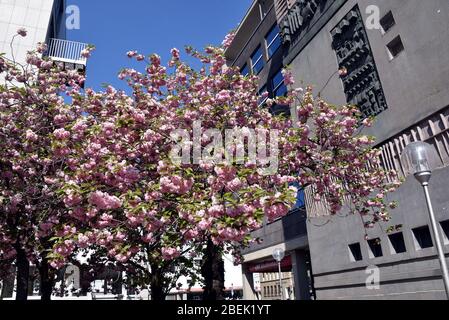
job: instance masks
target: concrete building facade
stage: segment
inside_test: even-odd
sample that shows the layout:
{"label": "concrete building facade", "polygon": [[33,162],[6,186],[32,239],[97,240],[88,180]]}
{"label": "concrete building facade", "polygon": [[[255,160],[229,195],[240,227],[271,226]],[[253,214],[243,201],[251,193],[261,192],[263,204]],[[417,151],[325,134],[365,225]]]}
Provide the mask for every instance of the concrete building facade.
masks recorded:
{"label": "concrete building facade", "polygon": [[[430,187],[441,235],[445,242],[446,258],[449,253],[449,135],[449,65],[445,54],[449,48],[449,4],[443,0],[277,0],[273,1],[255,1],[238,29],[236,40],[227,53],[229,63],[243,68],[245,63],[251,63],[251,56],[259,44],[266,48],[265,34],[277,23],[283,44],[274,56],[265,55],[265,65],[260,74],[260,88],[267,86],[271,94],[270,81],[279,68],[289,65],[294,73],[297,83],[311,84],[328,102],[339,105],[349,103],[358,105],[366,117],[376,115],[376,124],[363,132],[377,137],[377,145],[382,151],[381,159],[385,168],[394,169],[406,180],[403,186],[388,198],[399,201],[399,207],[392,212],[392,221],[368,230],[368,239],[365,238],[366,231],[358,216],[327,216],[319,204],[308,201],[301,227],[295,230],[293,220],[299,220],[299,215],[290,215],[254,233],[264,239],[263,245],[246,250],[244,286],[246,298],[251,298],[251,263],[270,259],[271,249],[282,246],[292,257],[292,270],[295,281],[295,292],[307,292],[307,286],[315,299],[445,299],[445,293],[435,245],[422,188],[412,177],[406,177],[399,157],[407,144],[416,141],[426,141],[434,147],[439,159]],[[372,274],[379,275],[379,286],[366,286]],[[347,76],[339,77],[338,70],[344,67],[349,71]],[[394,233],[385,232],[391,226],[399,226]],[[300,294],[297,299],[310,298]]]}
{"label": "concrete building facade", "polygon": [[29,34],[25,38],[19,37],[15,40],[13,46],[15,58],[19,61],[24,61],[27,51],[34,49],[39,42],[45,43],[49,38],[65,38],[65,29],[63,24],[65,7],[65,0],[0,0],[0,52],[5,52],[10,59],[11,51],[10,44],[13,37],[19,28],[25,28]]}

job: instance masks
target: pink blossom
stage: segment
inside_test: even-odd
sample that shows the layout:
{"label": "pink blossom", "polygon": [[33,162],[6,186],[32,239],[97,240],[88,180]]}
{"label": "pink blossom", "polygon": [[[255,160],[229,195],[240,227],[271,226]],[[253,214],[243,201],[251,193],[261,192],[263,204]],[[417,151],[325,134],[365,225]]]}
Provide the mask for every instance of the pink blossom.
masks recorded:
{"label": "pink blossom", "polygon": [[238,178],[236,178],[226,184],[227,188],[232,191],[237,191],[241,189],[243,185],[243,182]]}
{"label": "pink blossom", "polygon": [[180,52],[177,48],[173,48],[171,51],[172,56],[175,60],[179,60],[180,56]]}
{"label": "pink blossom", "polygon": [[229,90],[221,90],[216,96],[217,101],[222,102],[220,103],[229,102],[231,95]]}
{"label": "pink blossom", "polygon": [[81,54],[82,57],[86,58],[90,58],[91,54],[91,50],[90,50],[86,48],[87,49],[83,49],[80,54]]}
{"label": "pink blossom", "polygon": [[142,237],[142,240],[146,243],[151,243],[153,240],[153,234],[151,233],[150,233],[146,234],[146,235]]}
{"label": "pink blossom", "polygon": [[228,33],[230,34],[226,35],[225,39],[223,40],[222,45],[225,49],[226,48],[230,47],[235,37],[235,33]]}
{"label": "pink blossom", "polygon": [[284,83],[286,86],[293,85],[295,83],[293,75],[291,71],[286,69],[283,69],[282,73],[284,77]]}
{"label": "pink blossom", "polygon": [[266,206],[264,210],[266,215],[271,221],[284,216],[289,212],[289,208],[283,203],[277,203],[270,205]]}
{"label": "pink blossom", "polygon": [[89,245],[89,237],[85,235],[81,234],[78,237],[78,246],[80,246],[80,248],[87,248]]}
{"label": "pink blossom", "polygon": [[70,208],[71,207],[73,207],[81,203],[82,201],[82,199],[80,195],[79,195],[71,192],[67,194],[63,201],[66,206]]}
{"label": "pink blossom", "polygon": [[36,142],[38,139],[38,135],[30,129],[26,131],[26,139],[31,142]]}
{"label": "pink blossom", "polygon": [[162,254],[164,259],[167,260],[172,260],[180,256],[180,253],[178,249],[174,248],[164,248],[166,247],[162,248]]}
{"label": "pink blossom", "polygon": [[124,263],[128,261],[130,257],[130,253],[124,253],[126,254],[120,253],[116,255],[115,256],[114,258],[119,262]]}
{"label": "pink blossom", "polygon": [[185,179],[179,176],[174,176],[170,177],[164,177],[160,179],[161,192],[164,193],[169,193],[180,194],[180,195],[188,193],[191,189],[194,183],[193,179]]}
{"label": "pink blossom", "polygon": [[338,74],[339,72],[339,76],[343,77],[347,75],[348,73],[348,71],[346,67],[342,67],[344,68],[339,69]]}
{"label": "pink blossom", "polygon": [[219,217],[224,214],[224,210],[225,212],[223,205],[215,205],[211,207],[208,210],[209,215],[215,217]]}
{"label": "pink blossom", "polygon": [[199,229],[204,231],[205,230],[209,229],[211,225],[212,224],[208,221],[204,219],[202,220],[198,223],[198,227]]}
{"label": "pink blossom", "polygon": [[53,133],[56,139],[61,140],[66,140],[70,138],[70,132],[69,132],[63,128],[62,128],[54,131]]}
{"label": "pink blossom", "polygon": [[127,54],[128,57],[131,58],[132,58],[138,55],[138,52],[136,51],[128,51]]}
{"label": "pink blossom", "polygon": [[112,196],[106,193],[99,191],[98,191],[91,193],[91,194],[89,198],[89,203],[96,206],[98,209],[103,210],[114,210],[119,208],[122,206],[122,202],[116,196]]}

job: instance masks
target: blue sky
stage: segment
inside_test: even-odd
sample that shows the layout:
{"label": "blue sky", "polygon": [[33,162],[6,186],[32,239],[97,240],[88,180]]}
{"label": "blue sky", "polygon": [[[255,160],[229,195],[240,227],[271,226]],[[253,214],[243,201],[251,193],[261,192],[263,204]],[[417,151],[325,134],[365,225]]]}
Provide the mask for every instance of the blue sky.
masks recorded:
{"label": "blue sky", "polygon": [[87,86],[99,90],[102,83],[108,83],[118,88],[124,88],[126,84],[117,79],[117,72],[124,67],[137,67],[125,55],[128,50],[136,50],[145,54],[157,53],[167,60],[170,49],[174,47],[181,49],[186,45],[191,45],[199,49],[210,44],[220,44],[225,35],[231,30],[236,28],[253,0],[121,0],[117,1],[95,0],[67,0],[68,4],[75,4],[80,8],[81,18],[81,30],[70,30],[67,35],[67,39],[94,44],[97,48],[88,65]]}

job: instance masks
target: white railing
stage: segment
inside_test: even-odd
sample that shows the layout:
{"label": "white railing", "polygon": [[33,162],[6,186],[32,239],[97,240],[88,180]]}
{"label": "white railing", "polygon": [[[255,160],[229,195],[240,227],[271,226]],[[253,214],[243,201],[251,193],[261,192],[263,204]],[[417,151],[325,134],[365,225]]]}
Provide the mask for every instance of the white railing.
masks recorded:
{"label": "white railing", "polygon": [[88,45],[84,43],[77,42],[59,39],[55,39],[51,38],[48,45],[47,56],[54,60],[64,62],[86,65],[87,59],[82,56],[81,52],[86,49]]}

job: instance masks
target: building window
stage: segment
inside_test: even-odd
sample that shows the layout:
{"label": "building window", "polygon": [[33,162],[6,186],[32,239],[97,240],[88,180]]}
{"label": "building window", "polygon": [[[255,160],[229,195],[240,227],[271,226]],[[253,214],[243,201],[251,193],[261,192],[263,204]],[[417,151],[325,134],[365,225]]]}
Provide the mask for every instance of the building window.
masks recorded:
{"label": "building window", "polygon": [[245,77],[249,75],[250,73],[250,72],[249,68],[247,64],[245,64],[241,69],[240,71],[241,75],[245,76]]}
{"label": "building window", "polygon": [[382,257],[383,255],[380,238],[375,238],[377,239],[368,240],[369,252],[370,258],[373,258]]}
{"label": "building window", "polygon": [[418,228],[412,229],[412,232],[414,236],[415,244],[417,250],[420,250],[428,248],[433,247],[433,242],[431,236],[430,231],[428,226],[424,226]]}
{"label": "building window", "polygon": [[404,238],[402,232],[400,232],[398,233],[392,234],[387,237],[389,237],[389,241],[391,246],[391,250],[392,254],[398,254],[406,252],[406,248]]}
{"label": "building window", "polygon": [[445,220],[447,221],[440,222],[443,233],[445,246],[446,245],[449,245],[449,220]]}
{"label": "building window", "polygon": [[284,96],[287,92],[288,91],[286,86],[284,83],[284,77],[282,73],[282,69],[280,69],[274,76],[272,79],[273,95],[274,98]]}
{"label": "building window", "polygon": [[257,75],[258,74],[260,73],[264,66],[264,64],[262,48],[259,44],[259,46],[254,52],[251,56],[252,66],[253,73]]}
{"label": "building window", "polygon": [[363,260],[360,243],[355,243],[350,245],[349,246],[350,258],[352,262],[360,261]]}
{"label": "building window", "polygon": [[404,46],[400,36],[398,36],[392,40],[388,45],[387,43],[387,48],[389,53],[390,59],[391,60],[398,56],[403,50],[404,52]]}
{"label": "building window", "polygon": [[297,197],[296,199],[296,203],[293,209],[304,208],[305,206],[305,192],[298,182],[293,182],[295,183],[290,183],[289,185],[294,187],[298,189]]}
{"label": "building window", "polygon": [[259,107],[263,106],[268,99],[268,96],[264,97],[263,96],[264,93],[267,93],[267,85],[264,85],[259,91],[258,93],[259,97],[258,104]]}
{"label": "building window", "polygon": [[382,31],[384,34],[388,32],[396,23],[392,13],[390,10],[380,21],[381,27],[382,27]]}
{"label": "building window", "polygon": [[266,36],[265,38],[267,46],[268,57],[271,58],[279,48],[281,45],[281,41],[279,25],[275,24]]}

